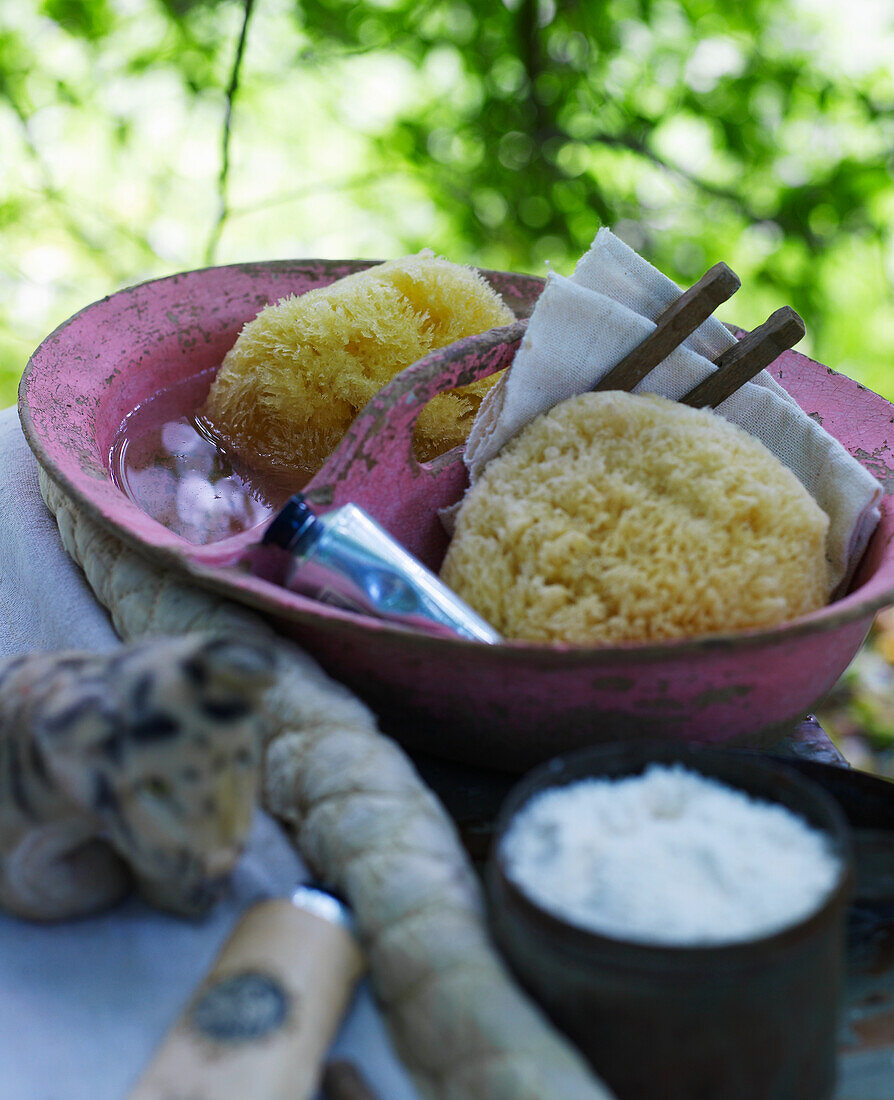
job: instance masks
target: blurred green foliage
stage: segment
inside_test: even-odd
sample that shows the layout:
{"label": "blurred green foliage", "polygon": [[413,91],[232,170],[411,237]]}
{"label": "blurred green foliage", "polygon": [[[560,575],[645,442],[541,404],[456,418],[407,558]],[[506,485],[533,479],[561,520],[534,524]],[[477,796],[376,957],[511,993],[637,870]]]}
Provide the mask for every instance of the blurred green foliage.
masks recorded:
{"label": "blurred green foliage", "polygon": [[877,772],[894,779],[894,609],[888,608],[878,615],[869,639],[823,703],[818,715],[819,721],[851,763],[856,767]]}
{"label": "blurred green foliage", "polygon": [[27,356],[50,329],[79,307],[128,283],[207,263],[287,256],[388,256],[428,246],[451,258],[490,267],[542,272],[546,263],[567,274],[604,223],[681,283],[690,283],[719,258],[733,265],[745,285],[719,315],[751,328],[784,302],[803,313],[815,356],[894,398],[894,307],[890,294],[894,265],[894,79],[886,68],[844,66],[831,27],[794,0],[744,0],[722,7],[709,0],[137,0],[23,0],[0,13],[0,406],[10,403]]}

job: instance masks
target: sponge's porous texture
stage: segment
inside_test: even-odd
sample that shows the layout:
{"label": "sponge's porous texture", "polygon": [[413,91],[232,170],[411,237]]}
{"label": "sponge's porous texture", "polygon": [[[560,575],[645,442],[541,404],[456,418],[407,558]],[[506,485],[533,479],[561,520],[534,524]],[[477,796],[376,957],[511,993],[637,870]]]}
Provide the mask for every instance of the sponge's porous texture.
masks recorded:
{"label": "sponge's porous texture", "polygon": [[696,410],[659,397],[611,391],[574,396],[533,420],[491,460],[463,503],[441,572],[442,579],[507,638],[588,645],[696,636],[778,624],[825,604],[830,596],[825,544],[828,518],[798,480],[760,442],[712,411]]}
{"label": "sponge's porous texture", "polygon": [[[515,315],[477,271],[424,252],[374,266],[299,296],[291,296],[263,309],[243,330],[224,359],[202,412],[226,445],[254,465],[313,474],[340,442],[357,413],[392,377],[434,349],[491,328],[512,323]],[[464,442],[483,395],[497,379],[493,376],[434,398],[418,417],[415,441],[417,457],[425,461]]]}

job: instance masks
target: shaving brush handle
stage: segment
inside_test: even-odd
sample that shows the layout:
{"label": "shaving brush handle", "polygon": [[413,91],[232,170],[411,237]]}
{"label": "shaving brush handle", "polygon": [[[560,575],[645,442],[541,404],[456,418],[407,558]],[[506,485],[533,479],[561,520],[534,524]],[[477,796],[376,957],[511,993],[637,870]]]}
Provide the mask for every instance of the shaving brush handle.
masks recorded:
{"label": "shaving brush handle", "polygon": [[162,1043],[131,1095],[132,1100],[308,1100],[317,1088],[323,1060],[364,966],[360,950],[352,934],[344,927],[297,907],[285,898],[258,903],[241,918],[204,981]]}

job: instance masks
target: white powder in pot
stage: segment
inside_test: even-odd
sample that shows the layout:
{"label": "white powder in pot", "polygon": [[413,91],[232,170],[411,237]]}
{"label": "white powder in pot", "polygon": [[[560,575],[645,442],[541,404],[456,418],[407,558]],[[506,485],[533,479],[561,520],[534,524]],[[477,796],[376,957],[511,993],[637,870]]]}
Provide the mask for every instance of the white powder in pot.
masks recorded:
{"label": "white powder in pot", "polygon": [[539,792],[513,817],[501,843],[502,862],[510,879],[537,904],[575,925],[618,939],[646,943],[700,946],[754,939],[798,922],[819,907],[837,882],[841,866],[826,835],[780,804],[765,801],[676,765],[652,764],[643,774],[619,779],[589,779]]}

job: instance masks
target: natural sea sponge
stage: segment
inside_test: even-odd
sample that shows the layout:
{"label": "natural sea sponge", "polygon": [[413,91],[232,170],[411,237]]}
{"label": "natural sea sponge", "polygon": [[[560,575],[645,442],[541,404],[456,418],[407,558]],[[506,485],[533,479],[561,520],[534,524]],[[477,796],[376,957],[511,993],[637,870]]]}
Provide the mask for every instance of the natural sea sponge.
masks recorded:
{"label": "natural sea sponge", "polygon": [[760,442],[711,411],[697,410],[654,396],[602,391],[573,397],[532,421],[491,460],[463,503],[442,569],[441,578],[498,630],[509,638],[593,644],[696,636],[780,623],[825,604],[831,594],[824,546],[829,519],[797,479]]}
{"label": "natural sea sponge", "polygon": [[[262,310],[255,319],[246,324],[222,363],[202,413],[225,444],[252,464],[312,475],[333,451],[358,412],[396,374],[431,351],[467,336],[513,322],[515,316],[478,272],[425,252],[377,265],[299,296],[290,296]],[[493,376],[433,398],[416,422],[416,454],[423,462],[464,442],[483,395],[497,379]]]}

